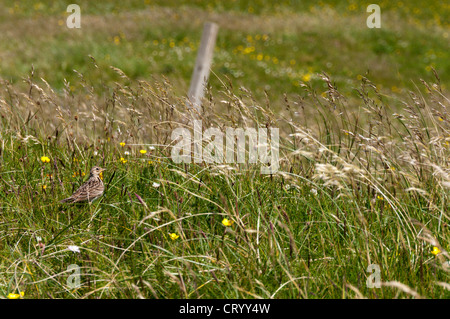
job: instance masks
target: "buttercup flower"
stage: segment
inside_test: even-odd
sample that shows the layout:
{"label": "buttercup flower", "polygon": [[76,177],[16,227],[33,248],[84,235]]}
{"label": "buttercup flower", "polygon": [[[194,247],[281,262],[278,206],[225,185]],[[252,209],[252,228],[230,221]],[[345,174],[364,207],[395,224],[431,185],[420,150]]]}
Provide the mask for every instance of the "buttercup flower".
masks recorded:
{"label": "buttercup flower", "polygon": [[435,246],[434,246],[432,251],[430,252],[434,255],[437,255],[441,252],[439,248]]}
{"label": "buttercup flower", "polygon": [[302,80],[305,82],[309,82],[311,79],[311,74],[307,73],[309,74],[306,74],[302,76]]}
{"label": "buttercup flower", "polygon": [[226,218],[225,217],[222,221],[222,224],[227,227],[229,227],[235,222],[232,220],[230,220]]}
{"label": "buttercup flower", "polygon": [[42,156],[41,159],[42,162],[45,163],[49,163],[50,162],[50,158],[46,156]]}
{"label": "buttercup flower", "polygon": [[142,154],[146,154],[148,152],[145,150],[140,150],[141,155]]}
{"label": "buttercup flower", "polygon": [[124,164],[128,161],[126,160],[122,157],[121,156],[120,161],[123,165]]}
{"label": "buttercup flower", "polygon": [[119,143],[120,146],[124,147],[126,144],[123,142]]}
{"label": "buttercup flower", "polygon": [[179,238],[179,234],[178,236],[176,233],[173,233],[169,234],[169,235],[172,240],[175,240]]}
{"label": "buttercup flower", "polygon": [[8,294],[7,298],[10,299],[17,299],[24,296],[24,292],[20,292],[19,294],[11,293]]}

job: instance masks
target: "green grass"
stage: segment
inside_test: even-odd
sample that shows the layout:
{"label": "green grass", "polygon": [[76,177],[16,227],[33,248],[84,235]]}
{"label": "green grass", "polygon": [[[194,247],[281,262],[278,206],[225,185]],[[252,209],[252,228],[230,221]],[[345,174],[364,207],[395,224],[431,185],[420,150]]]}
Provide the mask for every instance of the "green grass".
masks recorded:
{"label": "green grass", "polygon": [[[82,30],[69,30],[64,26],[66,2],[6,2],[0,13],[0,298],[22,291],[27,298],[449,298],[449,166],[450,150],[449,77],[448,6],[438,2],[424,6],[416,0],[401,5],[382,2],[382,30],[367,30],[365,5],[332,1],[150,1],[111,2],[107,5],[79,0],[82,11]],[[191,113],[184,101],[205,19],[220,24],[211,79],[201,115],[203,127],[275,127],[280,129],[280,170],[274,175],[262,175],[259,164],[175,164],[171,157],[172,130],[188,124]],[[91,204],[69,205],[58,203],[84,182],[91,166],[106,167],[103,177],[106,188],[104,196]],[[370,264],[380,265],[382,288],[367,288]],[[80,266],[81,287],[72,288],[70,265]],[[41,162],[41,156],[49,156],[50,163]],[[232,221],[230,227],[223,224],[224,217]],[[67,250],[76,245],[81,252]]]}
{"label": "green grass", "polygon": [[[187,111],[184,102],[164,83],[136,82],[123,78],[129,84],[82,96],[60,95],[37,83],[29,97],[8,84],[2,91],[1,171],[0,270],[0,288],[2,296],[23,290],[27,298],[353,298],[407,298],[411,297],[448,298],[448,290],[443,286],[448,280],[448,173],[448,115],[439,103],[449,103],[436,86],[414,106],[405,107],[400,116],[385,114],[389,102],[364,78],[360,86],[361,102],[369,116],[352,112],[329,81],[329,100],[311,95],[300,103],[315,110],[304,125],[290,120],[291,101],[286,101],[285,110],[273,115],[270,104],[255,110],[248,96],[240,98],[224,86],[225,97],[211,91],[211,101],[205,105],[204,126],[241,124],[245,127],[254,127],[261,123],[276,123],[281,131],[281,168],[276,175],[261,175],[259,165],[231,164],[228,169],[218,164],[175,164],[170,158],[170,132],[182,123]],[[80,185],[92,165],[104,166],[105,196],[91,204],[63,205],[58,202]],[[369,264],[378,264],[381,270],[382,288],[368,288],[366,284]],[[74,289],[69,286],[71,272],[67,267],[73,264],[81,266],[81,287]],[[226,99],[231,107],[225,114],[213,113],[217,98]],[[95,107],[86,112],[81,109],[87,102]],[[70,245],[79,246],[80,253],[67,250]],[[430,251],[436,246],[442,252],[435,257]],[[227,228],[222,222],[225,217],[234,223]],[[41,162],[41,156],[49,156],[50,163]],[[414,292],[398,288],[400,282]],[[180,236],[174,240],[169,237],[174,233]]]}

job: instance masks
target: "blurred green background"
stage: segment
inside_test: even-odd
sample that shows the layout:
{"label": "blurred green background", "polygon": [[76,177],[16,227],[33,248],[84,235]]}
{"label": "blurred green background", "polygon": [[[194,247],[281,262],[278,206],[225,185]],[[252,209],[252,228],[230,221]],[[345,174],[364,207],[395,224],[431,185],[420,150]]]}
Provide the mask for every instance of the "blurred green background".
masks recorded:
{"label": "blurred green background", "polygon": [[[212,88],[221,89],[220,81],[229,78],[235,87],[244,86],[260,97],[266,92],[272,100],[283,99],[283,93],[299,95],[301,82],[312,84],[320,93],[326,89],[316,74],[324,71],[331,76],[340,90],[351,93],[362,75],[367,75],[381,89],[388,93],[401,94],[415,88],[421,78],[429,80],[433,77],[432,66],[436,69],[441,79],[443,89],[448,91],[450,78],[450,3],[445,1],[376,1],[381,9],[381,29],[370,29],[366,26],[367,6],[374,1],[269,1],[265,0],[191,1],[184,0],[108,1],[104,2],[76,1],[81,9],[81,29],[70,29],[66,27],[67,7],[73,0],[65,1],[4,1],[0,9],[0,76],[13,82],[21,82],[29,73],[33,64],[36,77],[43,77],[53,88],[62,89],[65,79],[71,83],[71,90],[78,91],[78,76],[73,70],[80,71],[93,86],[109,85],[118,79],[118,74],[109,68],[110,64],[122,70],[132,79],[149,79],[165,76],[174,84],[179,94],[186,94],[194,64],[204,22],[213,21],[220,25],[212,70],[217,76],[211,75]],[[88,55],[94,57],[99,68],[95,67]]]}

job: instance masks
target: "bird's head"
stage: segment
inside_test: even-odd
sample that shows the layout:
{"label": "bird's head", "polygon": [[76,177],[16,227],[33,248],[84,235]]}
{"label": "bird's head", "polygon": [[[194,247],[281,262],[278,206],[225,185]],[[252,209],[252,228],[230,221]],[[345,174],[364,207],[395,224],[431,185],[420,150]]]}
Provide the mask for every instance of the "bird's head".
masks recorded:
{"label": "bird's head", "polygon": [[101,172],[105,170],[104,168],[101,168],[97,166],[94,166],[90,171],[90,175],[94,177],[98,177],[99,176]]}

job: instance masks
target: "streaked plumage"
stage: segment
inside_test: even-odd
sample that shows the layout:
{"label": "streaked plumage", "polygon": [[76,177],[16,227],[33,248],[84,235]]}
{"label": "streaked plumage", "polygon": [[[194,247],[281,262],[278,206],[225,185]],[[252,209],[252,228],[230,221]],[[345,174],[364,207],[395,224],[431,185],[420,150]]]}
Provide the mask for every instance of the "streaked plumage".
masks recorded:
{"label": "streaked plumage", "polygon": [[105,169],[95,166],[90,170],[90,175],[88,180],[81,186],[69,197],[60,201],[62,203],[72,203],[88,201],[91,202],[102,195],[104,190],[104,186],[102,180],[99,176],[101,172],[105,170]]}

